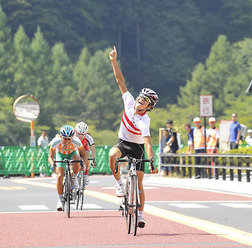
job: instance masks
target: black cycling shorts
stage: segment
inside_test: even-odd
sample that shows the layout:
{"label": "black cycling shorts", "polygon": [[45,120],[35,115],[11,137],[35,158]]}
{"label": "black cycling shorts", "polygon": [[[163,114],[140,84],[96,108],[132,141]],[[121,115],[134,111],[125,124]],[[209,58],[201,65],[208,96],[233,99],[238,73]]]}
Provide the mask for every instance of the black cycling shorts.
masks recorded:
{"label": "black cycling shorts", "polygon": [[[137,159],[144,159],[145,154],[144,145],[145,144],[138,144],[126,141],[119,139],[119,140],[115,146],[116,147],[120,150],[122,154],[121,158],[122,158],[126,156],[130,156]],[[139,171],[145,171],[145,164],[144,162],[140,162],[136,164],[136,170]]]}

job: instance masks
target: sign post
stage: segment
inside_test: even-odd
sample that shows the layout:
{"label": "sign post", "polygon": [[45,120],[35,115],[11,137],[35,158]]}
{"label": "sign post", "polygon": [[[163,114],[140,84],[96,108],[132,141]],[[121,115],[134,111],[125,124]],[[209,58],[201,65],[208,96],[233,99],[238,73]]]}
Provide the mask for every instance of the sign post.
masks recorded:
{"label": "sign post", "polygon": [[206,117],[211,117],[213,114],[213,106],[212,95],[200,95],[200,116],[204,117],[204,137],[205,149],[205,153],[207,152],[206,145]]}

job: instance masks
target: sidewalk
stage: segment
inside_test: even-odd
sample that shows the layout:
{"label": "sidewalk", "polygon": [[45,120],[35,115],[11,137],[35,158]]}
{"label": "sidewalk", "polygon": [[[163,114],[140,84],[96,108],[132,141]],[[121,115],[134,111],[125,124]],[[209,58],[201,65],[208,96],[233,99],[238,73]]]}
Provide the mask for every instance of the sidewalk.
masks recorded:
{"label": "sidewalk", "polygon": [[199,190],[204,190],[217,192],[222,193],[234,194],[241,195],[249,197],[252,197],[252,182],[248,183],[243,180],[243,182],[238,182],[236,177],[234,181],[230,181],[228,177],[227,180],[218,179],[220,180],[210,179],[196,179],[192,178],[192,179],[185,178],[179,179],[181,178],[174,178],[164,177],[157,175],[146,175],[144,180],[144,184],[147,185],[157,185],[169,187],[185,188]]}

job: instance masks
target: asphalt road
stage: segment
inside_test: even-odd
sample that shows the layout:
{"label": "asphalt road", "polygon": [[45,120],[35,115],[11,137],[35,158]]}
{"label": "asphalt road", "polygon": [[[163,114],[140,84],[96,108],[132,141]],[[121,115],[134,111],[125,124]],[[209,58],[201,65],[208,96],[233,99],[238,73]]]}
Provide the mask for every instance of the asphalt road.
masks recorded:
{"label": "asphalt road", "polygon": [[18,178],[0,179],[0,247],[252,247],[252,222],[251,218],[252,198],[248,191],[238,189],[251,187],[251,183],[243,184],[238,184],[234,182],[222,182],[217,185],[214,180],[202,179],[196,181],[179,179],[175,181],[168,178],[146,175],[144,182],[146,196],[145,217],[147,226],[143,229],[139,229],[136,237],[126,233],[125,222],[118,210],[120,201],[114,194],[115,180],[110,176],[90,176],[90,183],[86,192],[84,210],[77,210],[72,206],[70,219],[66,218],[66,214],[62,212],[56,212],[57,197],[55,185],[57,179],[53,177],[45,178]]}

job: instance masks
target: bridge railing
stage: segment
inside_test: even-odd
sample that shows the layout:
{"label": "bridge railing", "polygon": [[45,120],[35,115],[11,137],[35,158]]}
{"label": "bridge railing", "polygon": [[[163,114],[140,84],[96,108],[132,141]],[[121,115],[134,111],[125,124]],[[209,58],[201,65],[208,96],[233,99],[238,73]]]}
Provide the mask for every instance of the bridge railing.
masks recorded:
{"label": "bridge railing", "polygon": [[[49,149],[44,149],[36,147],[16,147],[4,146],[0,148],[0,175],[6,176],[13,175],[23,175],[28,176],[42,173],[46,175],[51,175],[50,166],[48,162],[48,153]],[[89,174],[111,174],[109,163],[109,152],[112,146],[96,146],[97,160],[97,168],[90,167]],[[155,165],[157,168],[158,164],[159,158],[158,159],[159,147],[157,146],[153,146],[155,157]],[[147,163],[145,172],[149,171]]]}
{"label": "bridge railing", "polygon": [[[250,182],[251,171],[252,169],[251,165],[252,159],[252,155],[248,154],[195,154],[187,156],[184,154],[176,154],[160,153],[159,157],[160,161],[159,165],[161,171],[165,169],[169,173],[175,172],[179,172],[183,177],[187,177],[192,178],[195,173],[195,168],[199,168],[201,178],[214,178],[218,180],[221,176],[223,180],[227,180],[227,175],[232,182],[237,175],[238,181],[242,181],[243,176],[245,172],[246,181]],[[201,162],[196,165],[196,159]]]}

